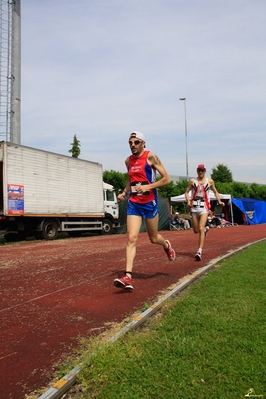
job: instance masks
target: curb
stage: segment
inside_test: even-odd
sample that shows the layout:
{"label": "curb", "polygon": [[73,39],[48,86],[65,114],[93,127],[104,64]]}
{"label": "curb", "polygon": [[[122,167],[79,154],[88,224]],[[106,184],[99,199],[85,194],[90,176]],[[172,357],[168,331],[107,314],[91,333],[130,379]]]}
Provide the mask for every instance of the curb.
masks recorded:
{"label": "curb", "polygon": [[[110,338],[109,342],[114,342],[121,336],[134,329],[138,327],[152,316],[156,312],[157,312],[165,301],[171,297],[177,294],[183,290],[189,285],[200,277],[215,266],[219,262],[227,258],[232,256],[241,251],[251,246],[259,243],[266,240],[266,238],[247,244],[236,249],[220,257],[216,258],[211,262],[205,266],[197,270],[192,274],[185,279],[182,283],[177,284],[175,288],[170,291],[166,294],[159,300],[152,305],[146,310],[138,316],[136,317],[112,337]],[[67,374],[59,380],[56,383],[40,396],[39,395],[38,399],[58,399],[67,392],[69,388],[75,384],[77,376],[82,368],[82,363],[80,365],[74,368]]]}

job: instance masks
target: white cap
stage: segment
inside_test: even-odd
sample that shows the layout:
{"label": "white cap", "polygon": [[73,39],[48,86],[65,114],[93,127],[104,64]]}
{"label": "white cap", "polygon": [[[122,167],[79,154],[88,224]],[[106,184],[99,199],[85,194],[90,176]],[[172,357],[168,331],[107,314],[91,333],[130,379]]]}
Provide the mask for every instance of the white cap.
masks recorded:
{"label": "white cap", "polygon": [[145,141],[144,135],[140,132],[136,131],[133,131],[130,135],[130,137],[131,139],[133,134],[135,139],[136,138],[137,138],[143,141]]}
{"label": "white cap", "polygon": [[179,214],[179,212],[175,212],[175,214]]}

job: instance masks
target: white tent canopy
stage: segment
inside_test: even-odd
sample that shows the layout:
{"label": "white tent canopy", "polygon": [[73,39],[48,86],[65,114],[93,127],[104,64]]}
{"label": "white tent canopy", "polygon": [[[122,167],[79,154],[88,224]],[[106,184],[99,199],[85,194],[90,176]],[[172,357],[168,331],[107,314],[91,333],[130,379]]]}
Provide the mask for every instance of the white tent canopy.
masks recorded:
{"label": "white tent canopy", "polygon": [[[186,202],[185,194],[183,194],[178,196],[172,197],[171,198],[171,203]],[[221,200],[230,200],[231,203],[231,195],[229,194],[221,194],[219,193]],[[209,190],[210,199],[211,201],[216,200],[215,194],[214,194],[212,190]],[[191,190],[189,193],[189,197],[191,198]]]}
{"label": "white tent canopy", "polygon": [[[232,220],[232,224],[234,222],[233,219],[233,211],[232,206],[231,195],[229,194],[223,194],[219,193],[221,200],[228,200],[228,206],[230,207],[230,211]],[[172,197],[170,199],[171,204],[177,203],[186,202],[185,194],[183,194],[178,196]],[[215,195],[213,191],[211,190],[209,190],[210,200],[213,201],[217,200]],[[191,190],[189,193],[189,197],[191,198]]]}

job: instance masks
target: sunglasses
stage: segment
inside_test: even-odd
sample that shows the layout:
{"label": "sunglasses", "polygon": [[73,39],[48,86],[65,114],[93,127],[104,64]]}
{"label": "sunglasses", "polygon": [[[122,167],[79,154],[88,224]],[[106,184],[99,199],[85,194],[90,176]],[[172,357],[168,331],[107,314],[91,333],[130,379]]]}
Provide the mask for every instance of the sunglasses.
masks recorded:
{"label": "sunglasses", "polygon": [[205,169],[197,169],[197,172],[205,172]]}
{"label": "sunglasses", "polygon": [[135,145],[139,145],[141,142],[141,140],[129,140],[129,144],[130,146]]}

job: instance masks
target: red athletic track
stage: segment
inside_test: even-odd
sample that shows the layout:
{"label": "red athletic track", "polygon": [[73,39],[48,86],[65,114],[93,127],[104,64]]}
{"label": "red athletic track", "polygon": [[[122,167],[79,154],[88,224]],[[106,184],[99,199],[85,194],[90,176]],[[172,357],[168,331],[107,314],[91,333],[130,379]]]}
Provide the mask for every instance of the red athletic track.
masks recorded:
{"label": "red athletic track", "polygon": [[54,364],[59,361],[63,355],[70,352],[70,346],[75,346],[79,337],[96,335],[106,330],[111,323],[120,322],[133,312],[143,307],[144,303],[154,301],[159,292],[176,282],[182,277],[207,264],[213,259],[248,243],[257,241],[266,237],[266,225],[241,226],[210,230],[207,237],[201,263],[194,261],[194,254],[197,248],[197,237],[190,231],[163,231],[162,235],[171,241],[177,256],[175,262],[169,262],[162,248],[151,244],[146,233],[140,234],[134,271],[134,292],[127,292],[113,287],[113,279],[124,270],[124,260],[126,235],[90,237],[53,241],[38,241],[0,246],[1,290],[0,321],[1,319],[0,374],[1,398],[21,399],[34,390],[44,386],[48,388]]}

